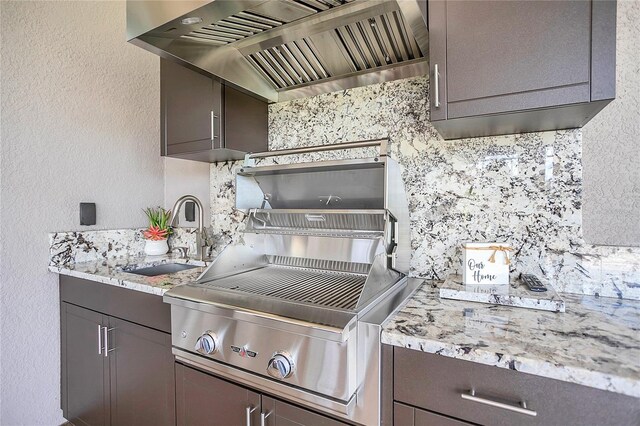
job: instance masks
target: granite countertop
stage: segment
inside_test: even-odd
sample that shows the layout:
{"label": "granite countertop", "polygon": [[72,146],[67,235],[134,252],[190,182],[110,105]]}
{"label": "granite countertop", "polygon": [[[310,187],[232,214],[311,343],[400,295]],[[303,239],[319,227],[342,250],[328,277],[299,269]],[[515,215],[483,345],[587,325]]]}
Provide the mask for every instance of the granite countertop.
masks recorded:
{"label": "granite countertop", "polygon": [[[165,292],[176,286],[195,281],[200,274],[204,271],[205,263],[197,260],[180,258],[175,255],[162,255],[164,256],[131,257],[111,258],[65,265],[49,265],[49,271],[57,273],[98,282],[162,296]],[[200,266],[199,267],[173,273],[150,277],[131,273],[124,271],[158,265],[163,263],[187,263]]]}
{"label": "granite countertop", "polygon": [[405,306],[385,324],[382,334],[383,343],[514,370],[609,391],[640,398],[640,301],[565,294],[566,313],[558,313],[443,299],[439,299],[439,282],[427,281],[418,290]]}

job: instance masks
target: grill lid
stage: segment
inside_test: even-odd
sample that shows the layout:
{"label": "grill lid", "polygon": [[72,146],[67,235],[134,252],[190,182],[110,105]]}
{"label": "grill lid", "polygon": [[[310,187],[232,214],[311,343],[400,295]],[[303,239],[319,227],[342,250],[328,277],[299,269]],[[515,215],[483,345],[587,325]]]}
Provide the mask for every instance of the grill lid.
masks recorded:
{"label": "grill lid", "polygon": [[[147,0],[127,0],[127,29],[129,41],[146,49],[181,62],[191,64],[270,101],[281,101],[427,73],[428,34],[425,21],[426,2],[419,0],[256,0],[172,2],[158,6],[157,1]],[[187,9],[185,3],[200,5],[197,9]]]}

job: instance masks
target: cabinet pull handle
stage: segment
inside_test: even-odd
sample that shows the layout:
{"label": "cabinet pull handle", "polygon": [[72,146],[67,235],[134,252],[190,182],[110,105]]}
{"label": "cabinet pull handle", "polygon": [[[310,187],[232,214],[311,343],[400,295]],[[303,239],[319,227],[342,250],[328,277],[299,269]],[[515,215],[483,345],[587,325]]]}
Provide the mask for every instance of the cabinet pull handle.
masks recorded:
{"label": "cabinet pull handle", "polygon": [[98,325],[98,354],[101,355],[102,353],[102,326],[100,325]]}
{"label": "cabinet pull handle", "polygon": [[439,109],[440,105],[439,92],[439,75],[438,64],[434,64],[434,78],[435,82],[434,87],[434,107]]}
{"label": "cabinet pull handle", "polygon": [[104,357],[108,357],[108,353],[114,351],[115,349],[116,348],[109,349],[108,336],[108,332],[112,331],[116,328],[109,328],[105,326],[104,328],[103,326],[104,338]]}
{"label": "cabinet pull handle", "polygon": [[246,426],[251,426],[251,415],[258,407],[247,406],[246,409]]}
{"label": "cabinet pull handle", "polygon": [[504,403],[496,401],[482,397],[476,396],[475,390],[472,390],[467,393],[462,393],[461,396],[463,399],[494,407],[500,408],[511,411],[531,416],[537,416],[537,412],[533,410],[527,408],[526,402],[522,401],[514,405]]}
{"label": "cabinet pull handle", "polygon": [[271,411],[267,413],[261,412],[260,417],[260,426],[266,426],[266,420],[272,413],[272,411]]}
{"label": "cabinet pull handle", "polygon": [[211,140],[216,139],[220,136],[215,133],[215,120],[219,118],[219,116],[215,114],[213,110],[211,112]]}

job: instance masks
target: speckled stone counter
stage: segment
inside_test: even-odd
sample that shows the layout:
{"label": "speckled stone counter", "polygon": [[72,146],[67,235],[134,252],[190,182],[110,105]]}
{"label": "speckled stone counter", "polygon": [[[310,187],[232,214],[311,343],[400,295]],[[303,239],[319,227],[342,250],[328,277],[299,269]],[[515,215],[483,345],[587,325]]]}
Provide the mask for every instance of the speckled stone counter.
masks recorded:
{"label": "speckled stone counter", "polygon": [[[173,254],[164,256],[132,257],[112,258],[78,263],[60,266],[53,265],[48,267],[50,271],[61,274],[126,288],[157,295],[162,295],[173,287],[195,281],[198,276],[203,272],[206,263],[194,260],[177,258]],[[158,265],[162,263],[188,263],[198,265],[199,267],[173,273],[151,277],[131,273],[125,271]]]}
{"label": "speckled stone counter", "polygon": [[440,299],[438,295],[438,282],[427,281],[400,311],[385,324],[382,335],[383,343],[514,370],[587,386],[640,398],[640,301],[563,294],[566,304],[566,313],[558,313],[528,310],[505,306],[485,305],[469,302]]}

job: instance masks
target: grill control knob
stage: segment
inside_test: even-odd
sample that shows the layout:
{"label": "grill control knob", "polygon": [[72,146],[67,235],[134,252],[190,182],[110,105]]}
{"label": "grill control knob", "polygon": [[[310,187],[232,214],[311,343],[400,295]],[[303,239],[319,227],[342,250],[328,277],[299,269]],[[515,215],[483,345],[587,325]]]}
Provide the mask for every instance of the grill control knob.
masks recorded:
{"label": "grill control knob", "polygon": [[274,353],[274,354],[269,361],[267,369],[268,374],[273,377],[279,379],[284,379],[289,377],[293,375],[295,365],[291,356],[288,352],[281,351]]}
{"label": "grill control knob", "polygon": [[216,334],[211,331],[207,331],[198,338],[195,346],[195,350],[203,354],[210,355],[215,353],[219,348],[219,343]]}

